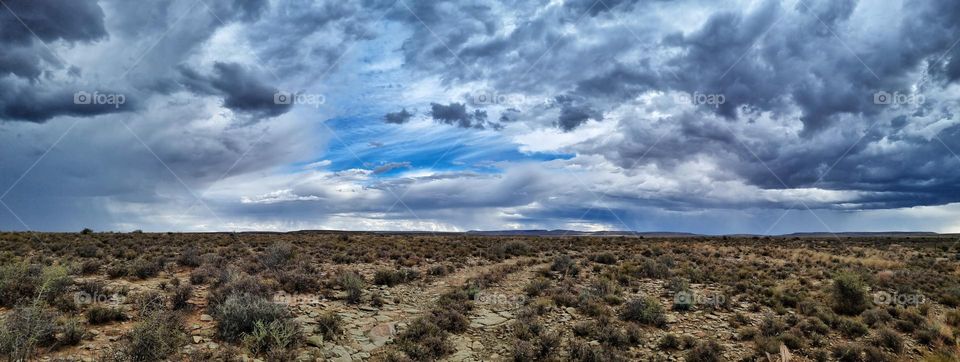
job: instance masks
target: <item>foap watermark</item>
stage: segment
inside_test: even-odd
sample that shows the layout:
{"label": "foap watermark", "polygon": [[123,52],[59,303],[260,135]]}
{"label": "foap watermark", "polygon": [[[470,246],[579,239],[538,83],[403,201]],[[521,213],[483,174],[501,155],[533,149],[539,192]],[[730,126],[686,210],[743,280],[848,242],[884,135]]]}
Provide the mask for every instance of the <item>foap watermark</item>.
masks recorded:
{"label": "foap watermark", "polygon": [[726,304],[726,298],[724,295],[717,293],[697,293],[688,290],[677,292],[674,296],[674,306],[684,306],[688,307],[695,306],[706,306],[712,308],[717,308]]}
{"label": "foap watermark", "polygon": [[900,293],[890,293],[883,291],[879,291],[873,295],[874,304],[881,305],[906,306],[917,306],[926,303],[926,298],[923,294]]}
{"label": "foap watermark", "polygon": [[303,105],[310,106],[317,108],[326,103],[325,95],[313,93],[298,93],[279,91],[274,94],[274,104],[279,105]]}
{"label": "foap watermark", "polygon": [[874,104],[879,105],[897,106],[904,105],[921,105],[925,103],[925,96],[921,94],[903,93],[896,91],[892,93],[885,91],[879,91],[873,94],[873,100]]}
{"label": "foap watermark", "polygon": [[526,297],[522,295],[510,295],[495,293],[488,293],[480,291],[476,296],[475,300],[480,304],[495,306],[514,307],[522,306],[526,301]]}
{"label": "foap watermark", "polygon": [[679,103],[685,103],[697,106],[704,105],[718,107],[726,102],[726,98],[724,94],[718,93],[704,93],[697,91],[690,93],[678,93],[675,100]]}
{"label": "foap watermark", "polygon": [[281,292],[273,296],[272,301],[276,303],[289,306],[304,305],[320,305],[325,299],[319,295],[311,294],[296,294],[292,295],[284,292]]}
{"label": "foap watermark", "polygon": [[484,92],[475,92],[470,94],[469,99],[474,106],[490,106],[519,107],[542,105],[549,104],[551,100],[547,98],[531,97],[522,94],[514,93]]}
{"label": "foap watermark", "polygon": [[115,306],[125,303],[126,297],[117,293],[109,294],[105,294],[97,293],[91,294],[84,291],[79,291],[74,294],[74,301],[77,305],[100,304],[109,304]]}
{"label": "foap watermark", "polygon": [[97,91],[91,92],[79,91],[74,93],[73,98],[74,105],[112,105],[117,108],[126,103],[126,96],[121,93],[101,93]]}

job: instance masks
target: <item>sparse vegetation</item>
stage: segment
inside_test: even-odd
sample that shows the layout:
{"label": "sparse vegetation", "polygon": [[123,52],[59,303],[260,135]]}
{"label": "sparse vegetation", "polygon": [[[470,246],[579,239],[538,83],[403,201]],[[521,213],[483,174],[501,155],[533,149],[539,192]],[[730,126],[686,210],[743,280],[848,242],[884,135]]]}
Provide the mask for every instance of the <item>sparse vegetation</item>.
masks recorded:
{"label": "sparse vegetation", "polygon": [[[670,360],[776,360],[785,350],[799,360],[836,361],[954,360],[960,322],[958,280],[943,277],[960,268],[960,260],[951,254],[960,251],[938,238],[821,240],[814,238],[784,238],[668,239],[612,237],[513,237],[303,233],[299,234],[126,234],[103,232],[86,234],[0,234],[0,354],[4,359],[68,359],[78,356],[95,360],[154,361],[167,359],[222,360],[241,354],[265,360],[354,357],[391,361],[454,359],[469,355],[481,360],[497,352],[500,359],[597,361],[658,360],[661,352]],[[884,293],[896,298],[873,304]]]}

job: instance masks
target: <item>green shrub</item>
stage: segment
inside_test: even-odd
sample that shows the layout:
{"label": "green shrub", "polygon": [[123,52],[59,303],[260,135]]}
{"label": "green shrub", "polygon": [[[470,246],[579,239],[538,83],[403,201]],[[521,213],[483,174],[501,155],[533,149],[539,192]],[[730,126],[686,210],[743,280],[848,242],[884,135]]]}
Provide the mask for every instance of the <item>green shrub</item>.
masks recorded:
{"label": "green shrub", "polygon": [[279,269],[287,265],[289,261],[293,259],[294,255],[294,246],[285,242],[280,242],[270,245],[260,256],[261,263],[269,269]]}
{"label": "green shrub", "polygon": [[853,338],[860,337],[866,335],[869,331],[868,327],[863,323],[855,319],[849,318],[841,318],[838,322],[836,328],[840,333],[849,338]]}
{"label": "green shrub", "polygon": [[447,339],[448,333],[439,327],[424,318],[419,318],[413,321],[408,328],[397,337],[396,342],[398,348],[414,360],[420,361],[427,360],[435,360],[454,352],[454,347]]}
{"label": "green shrub", "polygon": [[570,361],[585,362],[615,362],[626,361],[629,359],[626,358],[615,349],[605,348],[601,345],[594,346],[580,341],[576,341],[570,344],[568,358]]}
{"label": "green shrub", "polygon": [[235,294],[227,297],[225,301],[218,306],[213,316],[217,323],[216,328],[217,334],[221,339],[231,342],[237,342],[241,340],[244,334],[252,333],[259,321],[265,325],[278,321],[286,320],[289,316],[287,309],[282,305],[273,303],[263,297],[247,294]]}
{"label": "green shrub", "polygon": [[530,252],[530,245],[524,242],[515,240],[504,243],[496,244],[488,248],[488,256],[493,259],[503,259],[509,257],[521,256],[526,255]]}
{"label": "green shrub", "polygon": [[20,262],[0,266],[0,306],[12,307],[25,302],[32,301],[39,297],[48,302],[55,300],[63,294],[72,283],[72,279],[68,275],[66,268],[58,266],[43,267]]}
{"label": "green shrub", "polygon": [[400,284],[409,282],[417,279],[419,276],[417,272],[411,269],[393,270],[383,269],[375,272],[374,279],[374,284],[378,285],[393,286]]}
{"label": "green shrub", "polygon": [[182,284],[173,288],[170,298],[171,309],[176,310],[187,309],[191,307],[189,303],[189,299],[191,298],[193,290],[193,286],[189,284]]}
{"label": "green shrub", "polygon": [[336,340],[343,333],[342,326],[342,318],[337,314],[333,312],[328,312],[317,317],[317,328],[319,333],[327,340]]}
{"label": "green shrub", "polygon": [[98,305],[93,305],[85,313],[88,324],[97,325],[118,321],[123,321],[127,319],[123,311],[115,307],[109,307]]}
{"label": "green shrub", "polygon": [[565,276],[577,276],[579,273],[579,269],[569,255],[563,255],[554,259],[550,269],[552,271],[560,273]]}
{"label": "green shrub", "polygon": [[337,278],[338,283],[347,293],[347,302],[351,304],[356,304],[360,302],[365,281],[361,275],[355,272],[347,271],[339,274]]}
{"label": "green shrub", "polygon": [[861,316],[864,322],[871,327],[876,325],[885,323],[889,322],[894,318],[884,309],[875,308],[864,311]]}
{"label": "green shrub", "polygon": [[182,319],[179,315],[173,312],[158,311],[145,315],[142,321],[138,323],[126,334],[117,357],[122,361],[161,361],[170,358],[185,341],[185,336]]}
{"label": "green shrub", "polygon": [[80,263],[77,268],[77,272],[82,275],[89,275],[96,274],[100,269],[102,265],[102,261],[98,260],[90,259],[92,260],[85,260]]}
{"label": "green shrub", "polygon": [[898,354],[902,352],[904,348],[903,338],[896,332],[888,328],[883,328],[878,331],[876,336],[872,341],[875,346],[887,349]]}
{"label": "green shrub", "polygon": [[657,342],[657,347],[662,350],[678,350],[681,346],[681,341],[676,335],[670,334],[666,334]]}
{"label": "green shrub", "polygon": [[86,333],[83,324],[77,319],[68,319],[61,324],[58,329],[61,336],[58,342],[62,345],[71,346],[78,345],[82,340]]}
{"label": "green shrub", "polygon": [[720,344],[713,340],[705,340],[697,343],[685,356],[685,360],[689,362],[716,362],[722,360],[722,353],[724,349]]}
{"label": "green shrub", "polygon": [[466,331],[469,324],[468,319],[460,312],[452,308],[436,308],[432,310],[429,318],[431,322],[447,332],[456,333],[460,333]]}
{"label": "green shrub", "polygon": [[777,336],[783,332],[786,328],[785,323],[781,320],[770,314],[764,316],[759,327],[759,331],[762,336],[773,337]]}
{"label": "green shrub", "polygon": [[643,296],[627,303],[620,316],[624,320],[663,328],[667,326],[665,312],[662,306],[655,298],[648,296]]}
{"label": "green shrub", "polygon": [[119,263],[112,264],[107,267],[107,273],[108,277],[114,279],[123,277],[129,274],[129,268],[125,264],[117,262]]}
{"label": "green shrub", "polygon": [[208,312],[214,313],[219,305],[225,301],[230,295],[245,295],[254,296],[269,300],[274,295],[274,289],[270,286],[262,282],[260,278],[256,278],[240,272],[229,271],[222,274],[216,281],[210,290],[208,296]]}
{"label": "green shrub", "polygon": [[163,269],[164,261],[160,258],[153,260],[149,260],[145,258],[136,259],[131,266],[131,274],[140,279],[147,279],[156,276]]}
{"label": "green shrub", "polygon": [[834,346],[832,350],[832,356],[837,360],[841,362],[857,362],[861,361],[861,356],[864,352],[864,347],[858,344],[852,343],[842,343]]}
{"label": "green shrub", "polygon": [[37,348],[52,345],[56,340],[55,336],[56,330],[56,314],[51,310],[40,303],[25,307],[19,307],[7,313],[0,329],[0,355],[7,356],[10,361],[23,361],[30,360]]}
{"label": "green shrub", "polygon": [[549,280],[541,277],[532,280],[524,289],[524,291],[527,296],[532,298],[540,295],[551,287],[551,284]]}
{"label": "green shrub", "polygon": [[281,286],[284,291],[295,294],[300,293],[308,293],[315,292],[320,289],[320,285],[317,273],[312,268],[304,267],[300,267],[293,270],[286,271],[284,270],[276,272],[276,277]]}
{"label": "green shrub", "polygon": [[851,273],[841,273],[836,276],[833,281],[832,292],[833,308],[836,313],[846,315],[858,315],[864,311],[869,306],[865,283],[857,276]]}
{"label": "green shrub", "polygon": [[266,356],[268,361],[291,361],[296,359],[296,348],[299,344],[302,338],[300,327],[295,321],[289,320],[275,320],[269,323],[265,323],[261,321],[256,321],[252,332],[243,336],[243,343],[253,354]]}
{"label": "green shrub", "polygon": [[427,270],[427,274],[431,276],[442,276],[446,275],[452,271],[453,270],[449,270],[446,266],[442,265],[435,265],[431,267]]}
{"label": "green shrub", "polygon": [[190,283],[195,285],[199,285],[204,284],[209,281],[213,279],[216,275],[216,270],[210,265],[205,264],[191,271],[190,276]]}
{"label": "green shrub", "polygon": [[611,264],[616,264],[617,260],[616,256],[608,252],[604,252],[606,253],[602,253],[591,255],[589,259],[594,262],[602,264],[613,265]]}
{"label": "green shrub", "polygon": [[177,263],[182,266],[187,267],[197,267],[201,265],[201,259],[198,250],[192,246],[188,246],[183,248],[179,254],[177,259]]}

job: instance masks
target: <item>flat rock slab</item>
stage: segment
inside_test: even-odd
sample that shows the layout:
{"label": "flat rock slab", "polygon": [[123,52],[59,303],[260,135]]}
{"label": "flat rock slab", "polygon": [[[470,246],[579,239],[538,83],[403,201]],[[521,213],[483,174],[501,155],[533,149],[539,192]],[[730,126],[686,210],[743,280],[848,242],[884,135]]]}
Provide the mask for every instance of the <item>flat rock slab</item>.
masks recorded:
{"label": "flat rock slab", "polygon": [[509,320],[498,314],[489,311],[485,311],[472,321],[480,325],[489,327],[499,325]]}

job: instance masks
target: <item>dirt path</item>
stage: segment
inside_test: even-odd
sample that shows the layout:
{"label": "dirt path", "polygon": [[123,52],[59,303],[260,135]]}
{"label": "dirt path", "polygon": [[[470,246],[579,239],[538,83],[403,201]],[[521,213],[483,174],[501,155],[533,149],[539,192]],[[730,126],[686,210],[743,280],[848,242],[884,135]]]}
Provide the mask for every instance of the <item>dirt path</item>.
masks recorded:
{"label": "dirt path", "polygon": [[541,264],[523,268],[523,270],[509,275],[501,282],[482,291],[469,317],[470,321],[469,329],[464,333],[450,337],[457,352],[443,360],[448,361],[478,361],[501,360],[507,358],[510,352],[510,344],[509,329],[525,299],[523,288],[535,277],[536,272],[549,264]]}
{"label": "dirt path", "polygon": [[[307,337],[308,345],[300,354],[305,360],[320,357],[335,361],[366,360],[379,348],[389,342],[412,321],[428,311],[438,297],[452,287],[461,285],[471,278],[478,276],[498,266],[516,263],[518,259],[511,259],[499,263],[471,266],[459,270],[451,274],[430,281],[399,285],[392,287],[368,287],[375,293],[379,293],[384,302],[383,307],[375,308],[365,302],[359,305],[349,305],[340,300],[324,300],[313,303],[304,303],[293,306],[295,311]],[[345,335],[335,341],[323,341],[316,331],[316,317],[331,311],[337,313],[342,319]]]}

